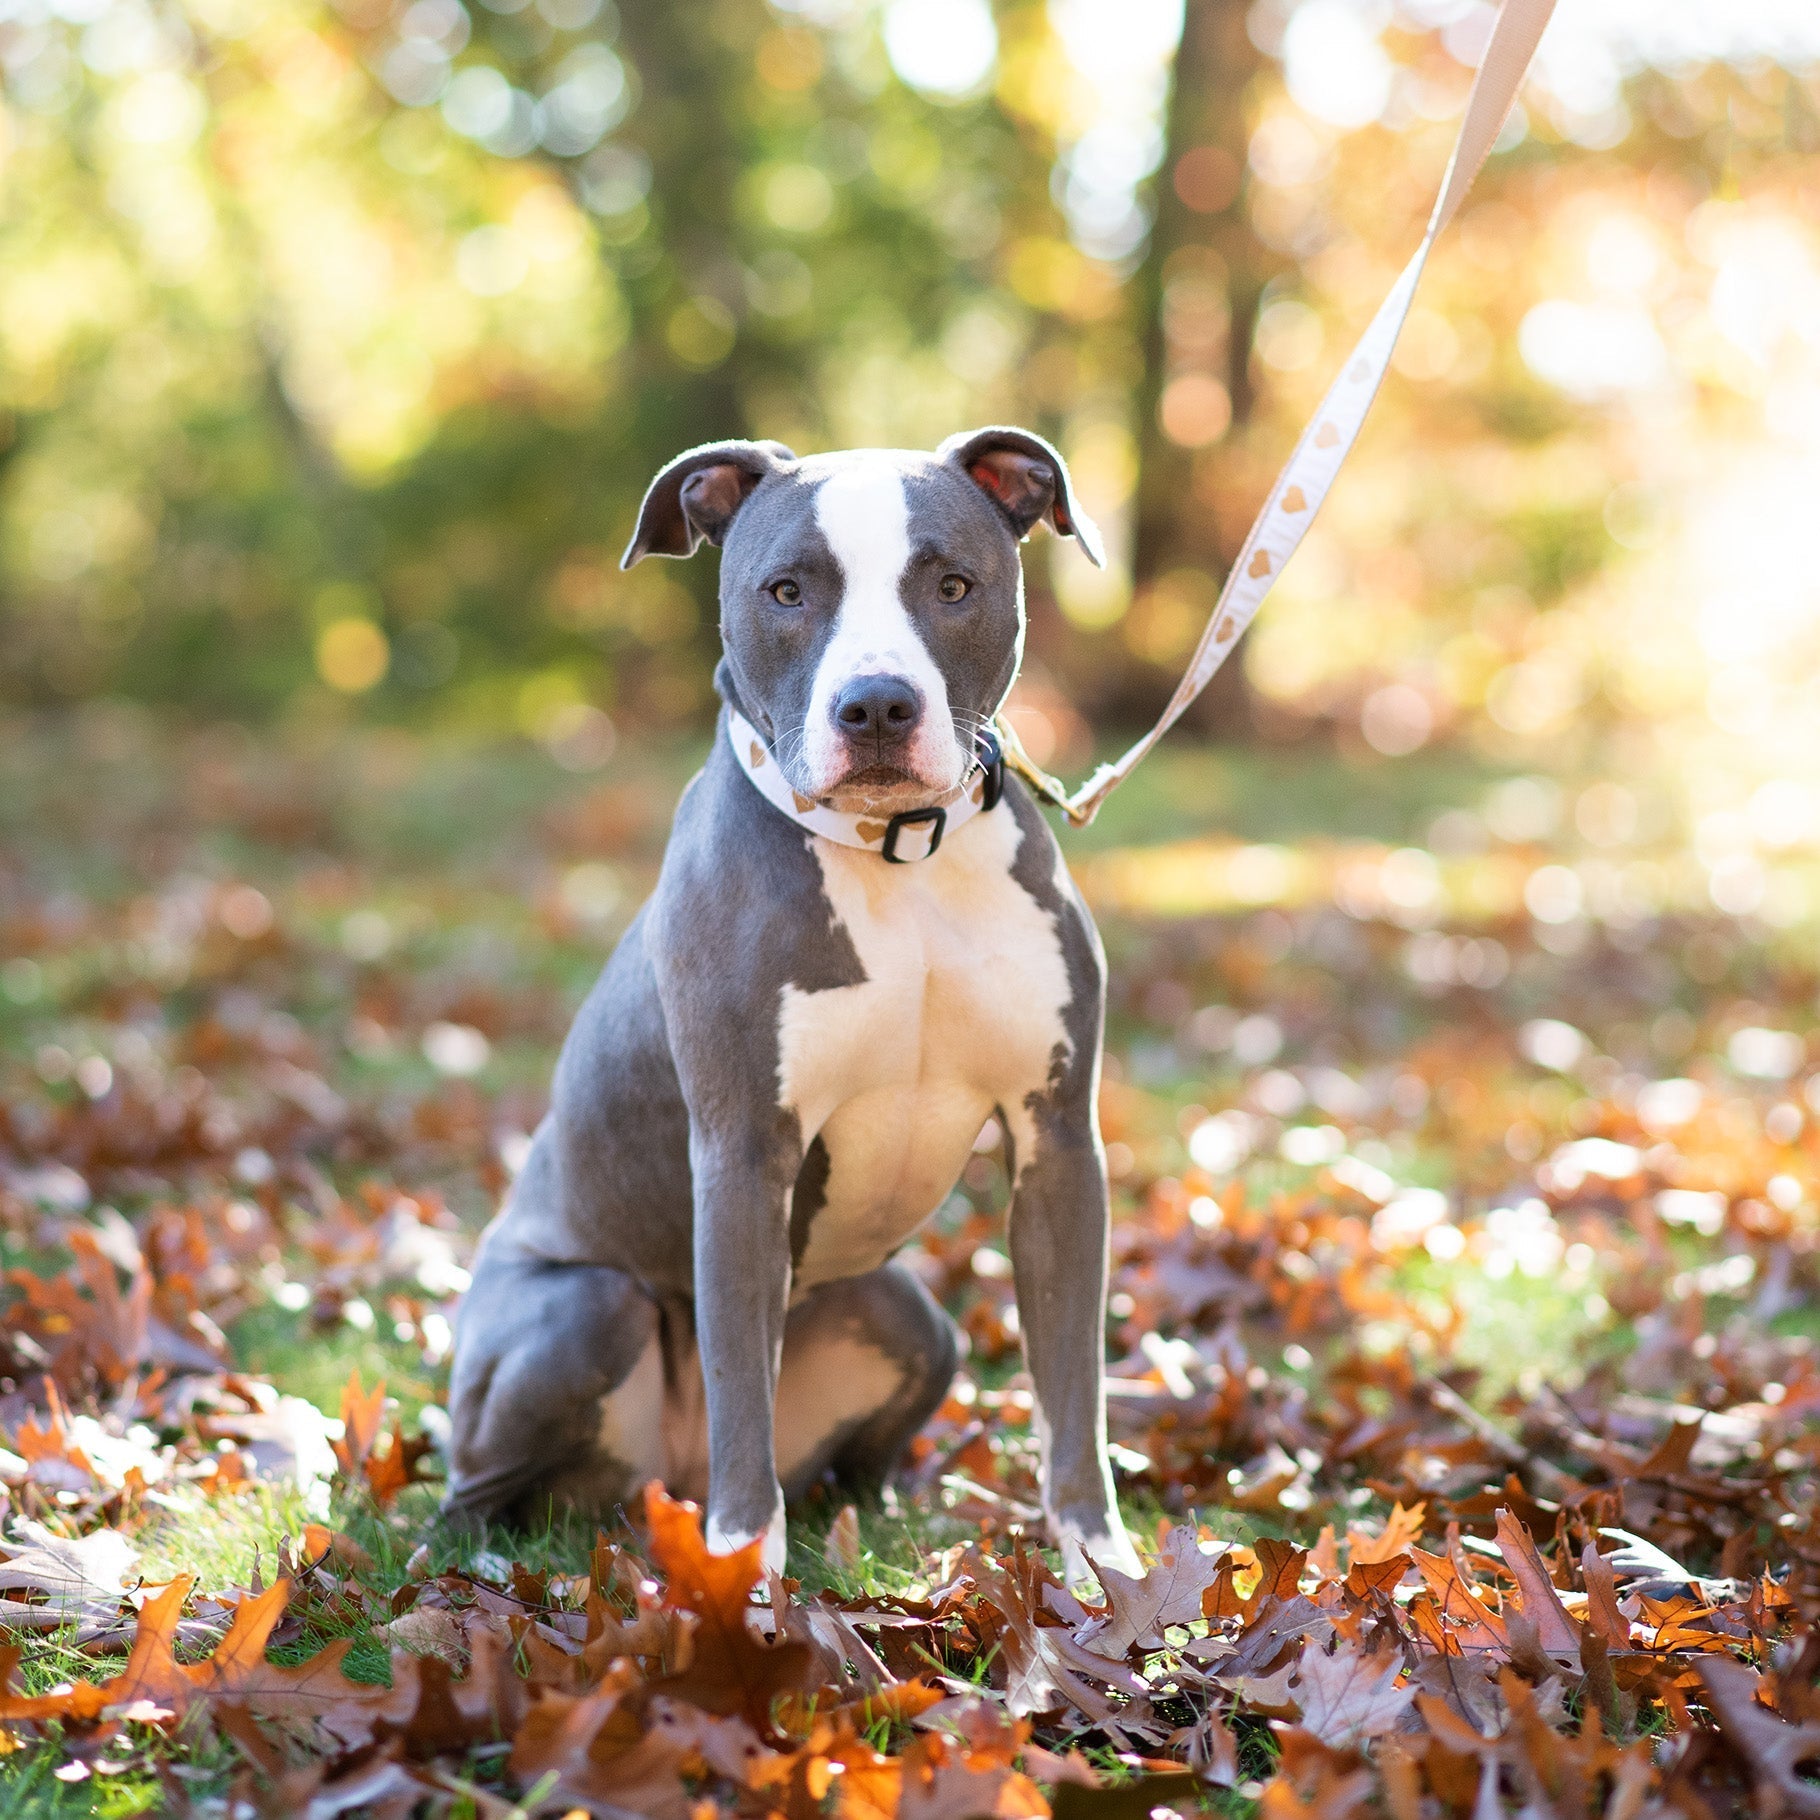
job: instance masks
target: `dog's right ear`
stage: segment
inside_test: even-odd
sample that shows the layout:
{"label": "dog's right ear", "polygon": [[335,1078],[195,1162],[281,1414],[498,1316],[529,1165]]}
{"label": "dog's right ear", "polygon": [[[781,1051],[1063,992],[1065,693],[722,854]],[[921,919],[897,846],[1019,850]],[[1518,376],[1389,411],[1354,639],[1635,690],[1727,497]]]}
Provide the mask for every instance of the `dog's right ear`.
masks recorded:
{"label": "dog's right ear", "polygon": [[703,540],[719,547],[744,500],[766,476],[796,459],[792,450],[778,442],[729,441],[697,447],[675,458],[660,471],[645,494],[634,534],[621,560],[621,569],[628,569],[644,556],[689,557]]}

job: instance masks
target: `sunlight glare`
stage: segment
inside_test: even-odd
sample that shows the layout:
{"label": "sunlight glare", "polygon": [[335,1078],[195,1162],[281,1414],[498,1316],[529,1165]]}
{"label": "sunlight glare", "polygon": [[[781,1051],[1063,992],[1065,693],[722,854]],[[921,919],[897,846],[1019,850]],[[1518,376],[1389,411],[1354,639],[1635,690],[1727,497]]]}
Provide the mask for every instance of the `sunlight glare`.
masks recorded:
{"label": "sunlight glare", "polygon": [[1345,0],[1306,0],[1290,20],[1282,41],[1286,83],[1292,99],[1308,113],[1341,129],[1360,128],[1379,119],[1390,99],[1394,66],[1360,11]]}
{"label": "sunlight glare", "polygon": [[1162,117],[1170,62],[1182,28],[1182,0],[1139,0],[1117,5],[1110,0],[1051,0],[1050,19],[1092,108],[1059,162],[1059,196],[1075,243],[1094,257],[1117,261],[1139,250],[1149,229],[1149,210],[1138,200],[1138,186],[1157,168],[1163,153]]}
{"label": "sunlight glare", "polygon": [[1759,364],[1770,365],[1784,336],[1798,337],[1820,347],[1820,276],[1807,243],[1791,222],[1771,220],[1741,221],[1720,234],[1721,254],[1710,296],[1711,318],[1720,333]]}
{"label": "sunlight glare", "polygon": [[1650,315],[1642,309],[1614,304],[1587,304],[1552,298],[1536,305],[1525,315],[1519,333],[1519,349],[1526,364],[1535,374],[1573,397],[1591,400],[1650,389],[1668,376],[1669,366],[1666,350]]}
{"label": "sunlight glare", "polygon": [[1050,0],[1050,18],[1073,63],[1085,75],[1108,87],[1133,82],[1147,87],[1164,71],[1182,32],[1183,0]]}
{"label": "sunlight glare", "polygon": [[1811,504],[1820,490],[1820,463],[1790,461],[1782,454],[1764,452],[1743,463],[1698,511],[1689,540],[1702,593],[1697,632],[1705,654],[1717,663],[1770,659],[1784,653],[1791,642],[1820,623],[1820,563],[1816,563]]}
{"label": "sunlight glare", "polygon": [[892,0],[884,19],[884,44],[893,69],[906,84],[928,95],[958,99],[970,96],[988,79],[996,61],[999,35],[986,0]]}
{"label": "sunlight glare", "polygon": [[1600,220],[1587,239],[1586,260],[1588,276],[1595,288],[1610,295],[1640,295],[1649,291],[1662,271],[1664,263],[1656,234],[1647,222],[1631,214],[1613,213]]}

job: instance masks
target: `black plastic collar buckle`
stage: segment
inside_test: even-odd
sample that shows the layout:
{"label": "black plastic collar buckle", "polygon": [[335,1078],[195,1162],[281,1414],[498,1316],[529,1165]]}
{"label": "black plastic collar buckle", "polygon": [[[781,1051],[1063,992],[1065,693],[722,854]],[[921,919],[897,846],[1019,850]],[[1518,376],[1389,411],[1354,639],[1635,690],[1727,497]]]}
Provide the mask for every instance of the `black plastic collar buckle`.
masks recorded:
{"label": "black plastic collar buckle", "polygon": [[[905,827],[927,823],[931,829],[928,846],[919,859],[933,856],[941,844],[947,821],[947,810],[941,806],[931,806],[896,814],[888,821],[882,849],[884,860],[896,864],[914,863],[909,856],[900,856],[896,850],[899,833]],[[976,737],[976,760],[982,775],[981,809],[990,812],[1003,797],[1004,761],[999,741],[990,729],[982,729]]]}
{"label": "black plastic collar buckle", "polygon": [[989,729],[982,729],[976,737],[977,761],[981,768],[983,780],[982,810],[991,811],[1002,798],[1004,781],[1004,762],[1001,746],[995,734]]}
{"label": "black plastic collar buckle", "polygon": [[947,809],[937,804],[923,808],[902,812],[891,817],[887,825],[882,850],[883,857],[887,862],[897,864],[913,863],[910,856],[899,856],[896,850],[898,837],[903,827],[926,823],[930,824],[930,836],[926,851],[917,858],[932,857],[940,846],[947,819]]}

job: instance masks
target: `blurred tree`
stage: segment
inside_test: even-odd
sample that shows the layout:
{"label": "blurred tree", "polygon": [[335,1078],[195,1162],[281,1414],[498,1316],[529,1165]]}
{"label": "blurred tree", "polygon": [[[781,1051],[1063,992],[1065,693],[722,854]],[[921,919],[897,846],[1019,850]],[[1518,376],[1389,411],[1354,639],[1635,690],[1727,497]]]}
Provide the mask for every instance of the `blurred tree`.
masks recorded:
{"label": "blurred tree", "polygon": [[618,576],[613,564],[644,483],[678,449],[723,436],[765,433],[811,447],[852,440],[928,442],[971,420],[1020,414],[1019,360],[1039,351],[1054,298],[1004,275],[1057,228],[1047,182],[1054,144],[982,82],[961,96],[923,96],[893,77],[871,12],[799,17],[751,0],[693,0],[620,18],[608,0],[294,3],[267,13],[216,0],[158,16],[116,0],[103,21],[2,25],[17,141],[4,172],[12,350],[1,382],[15,429],[1,489],[9,623],[0,674],[14,696],[131,692],[250,713],[359,696],[405,708],[417,690],[466,717],[575,728],[589,699],[662,721],[701,705],[713,656],[711,564]]}
{"label": "blurred tree", "polygon": [[[862,442],[928,445],[959,425],[1012,418],[1059,437],[1132,570],[1095,594],[1079,560],[1032,563],[1034,654],[1062,721],[1135,719],[1167,688],[1269,475],[1421,229],[1488,13],[1482,4],[1400,0],[1388,17],[1330,0],[1192,0],[1157,137],[1168,0],[1118,10],[1116,0],[692,0],[620,13],[599,0],[0,0],[0,699],[34,703],[113,693],[233,715],[425,714],[522,729],[577,765],[601,761],[618,720],[660,726],[703,713],[713,650],[711,564],[614,566],[641,489],[660,462],[697,439],[766,433],[806,449]],[[1257,713],[1391,754],[1455,735],[1510,763],[1554,761],[1617,720],[1685,717],[1719,665],[1716,714],[1801,670],[1788,656],[1805,594],[1789,549],[1720,513],[1809,476],[1817,250],[1809,170],[1820,40],[1737,17],[1704,56],[1565,8],[1524,114],[1435,263],[1362,448],[1243,653]],[[1783,659],[1734,650],[1705,614],[1740,586],[1699,541],[1758,552],[1757,607],[1718,614]],[[1216,698],[1202,724],[1232,733],[1246,716]]]}
{"label": "blurred tree", "polygon": [[[1136,399],[1139,461],[1135,515],[1133,632],[1148,667],[1130,676],[1130,718],[1153,715],[1167,698],[1255,504],[1255,482],[1227,457],[1252,424],[1255,391],[1250,366],[1253,332],[1265,286],[1286,264],[1282,256],[1260,242],[1248,210],[1249,107],[1264,60],[1246,28],[1252,0],[1188,0],[1171,85],[1154,225],[1144,262],[1133,282],[1133,305],[1143,326],[1144,378]],[[1221,737],[1246,737],[1251,720],[1241,647],[1196,710],[1196,722]]]}

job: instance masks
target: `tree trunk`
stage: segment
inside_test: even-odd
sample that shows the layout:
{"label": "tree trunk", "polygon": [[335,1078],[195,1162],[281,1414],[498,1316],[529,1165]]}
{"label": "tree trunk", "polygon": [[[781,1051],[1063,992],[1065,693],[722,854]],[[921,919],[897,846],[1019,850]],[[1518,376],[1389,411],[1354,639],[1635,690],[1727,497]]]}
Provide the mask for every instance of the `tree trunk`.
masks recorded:
{"label": "tree trunk", "polygon": [[[1165,159],[1157,181],[1157,211],[1147,258],[1135,282],[1144,323],[1134,581],[1138,594],[1175,569],[1196,570],[1217,587],[1237,549],[1223,547],[1212,506],[1232,449],[1249,421],[1255,400],[1248,359],[1262,292],[1282,263],[1252,232],[1248,210],[1246,93],[1264,61],[1245,29],[1248,0],[1188,0],[1167,115]],[[1230,426],[1200,446],[1186,446],[1163,429],[1163,399],[1171,381],[1193,376],[1216,379],[1230,400]],[[1230,658],[1190,717],[1207,735],[1248,740],[1255,728],[1240,654]],[[1146,692],[1162,698],[1176,680],[1167,666],[1145,671]]]}

